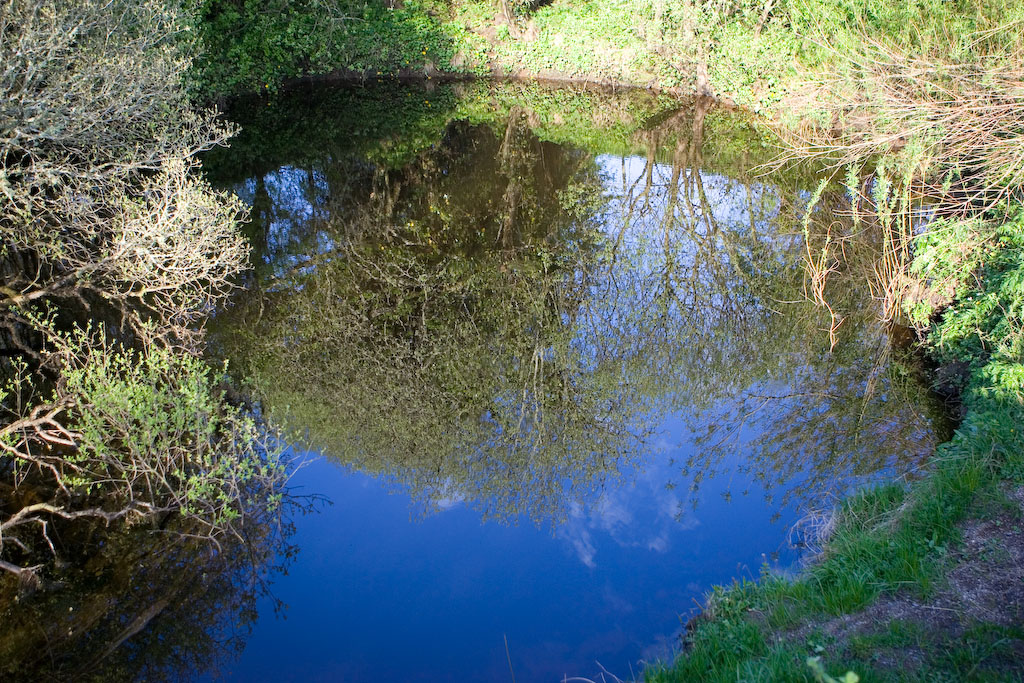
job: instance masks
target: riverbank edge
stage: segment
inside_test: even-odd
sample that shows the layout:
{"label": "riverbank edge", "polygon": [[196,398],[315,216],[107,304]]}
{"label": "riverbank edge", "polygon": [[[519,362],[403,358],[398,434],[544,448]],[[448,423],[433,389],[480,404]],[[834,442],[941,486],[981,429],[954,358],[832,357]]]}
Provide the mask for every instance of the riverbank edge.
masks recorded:
{"label": "riverbank edge", "polygon": [[[509,71],[497,68],[486,74],[467,72],[414,69],[404,69],[386,74],[372,70],[354,70],[341,68],[321,73],[315,73],[284,79],[277,87],[283,92],[305,87],[325,85],[364,86],[381,83],[396,83],[420,85],[481,82],[486,83],[533,83],[552,86],[568,86],[599,91],[645,91],[675,98],[684,103],[695,98],[709,101],[719,108],[746,112],[753,117],[760,117],[763,123],[769,122],[764,117],[726,97],[709,94],[699,95],[696,91],[675,87],[666,87],[656,84],[640,84],[624,80],[583,78],[569,73],[555,72],[535,72],[527,70]],[[258,89],[229,94],[221,94],[213,96],[219,109],[224,109],[229,100],[261,95]]]}
{"label": "riverbank edge", "polygon": [[[703,680],[834,680],[825,673],[853,672],[862,680],[931,680],[930,676],[953,674],[953,680],[1020,680],[1020,655],[1024,632],[1017,619],[1024,585],[1009,595],[990,590],[1003,580],[995,557],[970,555],[980,547],[1019,556],[1024,545],[1020,525],[1024,510],[1019,437],[1008,440],[991,418],[999,413],[1020,424],[1020,382],[993,381],[994,363],[978,366],[961,398],[966,415],[952,439],[939,447],[924,476],[907,484],[899,482],[865,488],[853,494],[817,520],[823,537],[818,554],[795,576],[780,576],[765,568],[758,580],[738,579],[730,585],[713,587],[700,611],[685,622],[681,651],[673,663],[656,663],[645,672],[648,682]],[[987,600],[1004,599],[1007,613],[975,615],[964,609],[961,623],[931,624],[927,610],[952,611],[948,597],[951,576],[967,562],[973,562],[992,586],[981,590]],[[887,605],[903,602],[919,609],[893,614]],[[1013,531],[1007,536],[1000,532],[1008,526]],[[873,613],[890,621],[877,621]]]}
{"label": "riverbank edge", "polygon": [[[688,621],[680,656],[675,663],[653,665],[645,675],[651,681],[764,679],[775,680],[828,680],[805,663],[808,656],[822,657],[827,670],[852,670],[865,677],[886,679],[893,672],[878,671],[870,648],[860,654],[848,636],[810,637],[815,624],[825,624],[830,618],[862,612],[895,595],[909,595],[926,602],[949,575],[967,522],[1003,514],[1020,517],[1010,498],[1018,483],[1013,450],[1022,451],[1021,444],[988,425],[993,414],[1016,415],[1021,413],[1019,379],[996,372],[992,364],[976,357],[952,360],[974,367],[961,395],[965,416],[953,439],[939,448],[927,474],[914,482],[870,488],[852,495],[827,517],[830,531],[817,560],[792,579],[765,573],[759,581],[742,581],[712,590],[701,613]],[[453,81],[474,79],[532,81],[617,88],[640,88],[682,97],[697,95],[697,90],[612,78],[588,79],[555,70],[534,71],[491,61],[486,72],[417,66],[387,74],[380,71],[343,69],[282,81],[286,87],[305,82],[365,83],[387,78],[406,82]],[[982,641],[932,643],[943,651],[931,653],[921,665],[934,668],[958,659],[969,662],[965,670],[975,672],[986,660],[966,652],[978,645],[998,657],[996,642],[1022,639],[1023,634],[994,626]],[[792,113],[782,103],[758,113],[769,126],[792,120]],[[985,282],[979,279],[977,288],[957,293],[958,302],[969,302],[985,294]],[[929,350],[942,342],[935,326],[923,344]],[[730,97],[712,97],[724,105],[735,105]],[[914,680],[915,673],[903,671],[904,680]],[[874,639],[880,649],[887,646],[885,639]],[[935,312],[934,321],[941,322],[942,310]],[[1004,247],[1019,251],[1019,244]]]}

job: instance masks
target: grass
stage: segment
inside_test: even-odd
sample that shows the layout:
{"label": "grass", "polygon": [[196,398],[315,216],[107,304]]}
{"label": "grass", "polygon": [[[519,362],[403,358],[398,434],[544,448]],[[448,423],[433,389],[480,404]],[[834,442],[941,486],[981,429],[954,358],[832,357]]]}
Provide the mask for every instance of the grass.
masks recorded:
{"label": "grass", "polygon": [[[845,509],[846,514],[865,505],[879,513],[877,526],[864,530],[852,524],[841,525],[824,561],[793,582],[766,574],[759,583],[747,581],[716,589],[710,596],[704,616],[686,636],[686,649],[675,663],[646,671],[647,681],[813,680],[813,674],[806,664],[807,657],[821,657],[832,671],[855,671],[865,680],[893,680],[891,672],[875,672],[879,653],[889,651],[896,658],[910,648],[924,651],[925,667],[935,673],[953,674],[953,680],[970,680],[983,664],[994,657],[1010,658],[1012,641],[1021,638],[1021,630],[980,623],[961,639],[932,642],[919,622],[893,621],[879,631],[840,640],[812,630],[802,641],[792,637],[806,623],[828,623],[830,617],[856,613],[884,595],[907,593],[925,601],[942,577],[947,549],[933,540],[944,536],[951,542],[956,538],[956,526],[972,509],[969,502],[999,495],[994,478],[975,477],[976,468],[967,464],[969,485],[945,486],[964,472],[965,460],[948,459],[923,488],[912,488],[910,494],[917,499],[898,506],[892,496],[867,493]],[[941,502],[953,502],[951,509],[935,514],[942,504],[928,501],[928,493],[942,493]],[[929,680],[924,671],[904,671],[905,680]],[[899,528],[892,538],[881,529],[890,524]]]}

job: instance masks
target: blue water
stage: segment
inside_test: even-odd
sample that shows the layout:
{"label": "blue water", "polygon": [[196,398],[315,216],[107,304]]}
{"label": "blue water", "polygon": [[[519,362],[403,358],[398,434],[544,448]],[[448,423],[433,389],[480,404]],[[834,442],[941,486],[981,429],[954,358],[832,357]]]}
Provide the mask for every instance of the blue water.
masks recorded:
{"label": "blue water", "polygon": [[[581,677],[597,680],[606,671],[627,681],[675,652],[684,623],[715,584],[798,569],[803,552],[791,542],[791,528],[811,507],[830,507],[837,495],[869,480],[897,475],[935,443],[932,416],[924,387],[904,365],[890,375],[886,331],[876,321],[866,294],[846,312],[839,346],[830,348],[826,315],[801,297],[803,231],[795,211],[805,205],[811,180],[759,178],[722,160],[736,157],[723,141],[697,139],[645,156],[557,146],[531,127],[445,122],[435,141],[399,163],[374,148],[368,157],[333,138],[230,173],[221,182],[253,206],[258,259],[253,291],[265,290],[253,325],[285,313],[272,338],[249,365],[267,396],[303,404],[317,424],[289,423],[323,444],[293,476],[295,491],[323,495],[334,503],[295,521],[298,556],[272,586],[273,596],[288,606],[278,617],[268,597],[242,655],[218,673],[232,681],[553,681]],[[582,303],[553,323],[540,317],[538,339],[558,339],[559,324],[571,331],[570,343],[522,355],[522,329],[484,318],[500,330],[479,346],[492,349],[495,389],[487,410],[515,413],[519,385],[514,375],[539,358],[559,367],[576,402],[557,403],[524,427],[524,443],[558,446],[559,428],[537,428],[575,410],[600,412],[600,419],[572,422],[565,453],[593,471],[564,472],[549,464],[518,466],[515,435],[485,411],[443,420],[434,433],[399,431],[406,453],[388,454],[387,423],[329,402],[349,385],[390,395],[355,363],[335,376],[328,361],[321,376],[293,383],[289,350],[312,348],[311,363],[395,340],[384,335],[332,347],[332,329],[311,327],[303,298],[325,291],[360,297],[330,266],[351,258],[345,241],[372,240],[355,228],[379,217],[381,195],[394,190],[396,209],[380,221],[398,232],[357,256],[377,268],[389,267],[385,247],[424,253],[421,281],[456,287],[430,268],[464,266],[469,273],[515,272],[533,263],[493,234],[505,215],[489,208],[513,197],[523,223],[520,250],[538,245],[531,219],[548,215],[582,186],[601,206],[539,241],[558,255],[581,253],[579,266],[561,266],[570,281],[586,282]],[[444,430],[468,434],[465,452],[419,453],[420,443],[464,444],[435,438]],[[514,473],[511,502],[480,478],[507,471]],[[567,483],[544,489],[539,514],[529,484],[549,483],[551,466]],[[548,175],[513,192],[510,180],[528,166]],[[404,330],[408,291],[394,295],[396,328]],[[466,323],[440,303],[434,328]],[[479,309],[503,311],[498,295],[481,287]],[[590,263],[582,234],[608,251]],[[425,246],[424,234],[449,243],[436,254]],[[526,412],[536,408],[534,387],[521,393]],[[719,156],[691,154],[702,146],[723,148]],[[213,335],[221,346],[235,334],[229,327]],[[430,228],[424,233],[403,232],[406,222]],[[434,454],[439,473],[422,479]],[[379,308],[380,284],[365,294]],[[594,464],[610,442],[609,463]],[[317,140],[315,128],[295,137]]]}
{"label": "blue water", "polygon": [[[680,450],[668,445],[686,436],[685,424],[671,419],[662,425],[660,442],[644,455],[642,468],[608,484],[592,511],[575,510],[565,524],[555,529],[522,519],[517,524],[483,523],[479,514],[461,503],[422,518],[409,497],[374,478],[349,471],[322,457],[311,457],[292,479],[298,489],[327,495],[335,504],[299,520],[295,542],[301,549],[297,561],[272,589],[275,596],[289,605],[283,618],[274,618],[269,601],[241,659],[225,670],[226,679],[242,681],[469,681],[510,681],[509,658],[517,681],[554,681],[573,676],[597,677],[602,667],[626,680],[646,663],[671,656],[682,622],[712,584],[757,575],[766,561],[776,570],[791,568],[798,555],[785,541],[787,530],[798,514],[791,506],[780,510],[764,502],[765,491],[743,474],[718,477],[703,487],[695,512],[685,494],[664,487],[679,476],[668,460],[682,460]],[[725,501],[722,492],[747,488],[750,492]]]}

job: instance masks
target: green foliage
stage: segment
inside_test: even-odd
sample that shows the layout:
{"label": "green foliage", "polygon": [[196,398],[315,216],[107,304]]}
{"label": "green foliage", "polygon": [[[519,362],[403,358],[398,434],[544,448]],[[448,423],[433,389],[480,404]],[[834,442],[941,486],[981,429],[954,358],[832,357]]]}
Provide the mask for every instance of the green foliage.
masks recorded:
{"label": "green foliage", "polygon": [[951,279],[958,284],[956,297],[942,315],[932,337],[938,358],[943,362],[966,361],[980,369],[990,363],[988,381],[997,386],[1011,388],[1020,384],[1014,366],[1024,362],[1024,211],[1014,219],[993,227],[990,222],[979,220],[960,226],[958,231],[941,231],[927,234],[915,263],[919,272],[927,276]]}
{"label": "green foliage", "polygon": [[277,88],[283,79],[319,70],[328,62],[335,40],[331,26],[345,19],[332,12],[337,8],[318,0],[276,0],[269,3],[255,0],[196,0],[196,6],[199,34],[203,47],[203,55],[195,68],[198,86],[204,90],[228,92],[241,88],[256,89]]}
{"label": "green foliage", "polygon": [[811,657],[807,659],[807,664],[814,674],[815,680],[819,683],[859,683],[860,678],[856,673],[849,671],[838,678],[833,677],[827,673],[821,661],[821,657]]}
{"label": "green foliage", "polygon": [[472,71],[472,48],[462,49],[459,44],[467,39],[465,27],[443,20],[448,11],[443,3],[430,0],[412,0],[404,3],[358,2],[351,0],[274,0],[270,3],[253,0],[197,0],[198,26],[203,52],[193,72],[194,86],[207,97],[220,94],[257,91],[276,91],[284,81],[301,76],[349,71],[364,76],[418,76],[426,78],[433,74]]}
{"label": "green foliage", "polygon": [[263,446],[265,440],[253,419],[225,403],[204,360],[155,346],[136,351],[101,342],[103,336],[81,333],[63,339],[71,365],[62,377],[61,396],[73,396],[77,407],[69,417],[68,428],[78,434],[78,449],[66,459],[74,465],[61,482],[76,494],[114,501],[142,490],[149,491],[151,506],[177,508],[187,517],[194,517],[205,526],[216,529],[238,520],[255,501],[249,497],[276,493],[260,489],[283,475],[283,466]]}
{"label": "green foliage", "polygon": [[335,67],[365,73],[371,76],[405,73],[421,75],[425,78],[440,72],[458,72],[464,70],[453,66],[458,48],[450,32],[458,28],[442,20],[449,10],[442,4],[415,0],[403,3],[394,9],[373,4],[365,4],[362,12],[357,14],[358,20],[348,24],[342,36],[343,48],[333,55]]}
{"label": "green foliage", "polygon": [[957,293],[970,290],[982,262],[993,255],[996,250],[995,236],[987,221],[977,218],[971,220],[940,218],[928,224],[928,230],[918,237],[914,243],[915,257],[909,268],[910,274],[919,278],[926,284],[932,298],[911,299],[904,302],[904,310],[915,324],[926,326],[939,311],[941,307],[948,305]]}
{"label": "green foliage", "polygon": [[4,279],[0,295],[0,472],[5,501],[0,512],[0,568],[31,583],[59,566],[68,548],[50,537],[69,538],[80,528],[106,523],[115,531],[136,523],[165,524],[185,520],[176,530],[195,537],[239,536],[254,517],[266,521],[280,511],[284,473],[266,436],[251,418],[227,404],[200,358],[202,320],[233,289],[232,278],[245,265],[248,249],[236,226],[241,206],[232,196],[214,192],[195,172],[196,154],[224,141],[232,132],[210,112],[193,108],[181,79],[191,63],[190,18],[177,3],[160,0],[85,0],[74,2],[7,0],[0,21],[0,98],[6,103],[0,121],[0,268]]}
{"label": "green foliage", "polygon": [[819,42],[804,53],[805,58],[832,64],[843,61],[843,54],[856,47],[866,38],[901,46],[916,55],[941,53],[953,61],[973,61],[984,51],[974,37],[978,32],[997,30],[988,40],[999,40],[998,27],[1006,27],[1021,17],[1021,5],[1013,0],[915,0],[908,2],[889,2],[885,0],[838,0],[834,2],[822,2],[815,0],[786,0],[785,11],[790,27],[798,35],[816,38]]}
{"label": "green foliage", "polygon": [[1024,244],[1024,221],[1020,215],[998,227],[981,253],[972,276],[976,287],[962,290],[932,329],[930,340],[941,363],[967,363],[971,372],[962,398],[969,411],[956,437],[949,447],[950,453],[965,457],[984,457],[1005,476],[1017,481],[1024,481],[1024,435],[1020,426],[1024,423]]}
{"label": "green foliage", "polygon": [[353,0],[274,0],[270,6],[250,0],[196,0],[203,53],[193,72],[196,87],[207,95],[259,90],[276,90],[283,81],[302,75],[342,72],[370,77],[409,76],[425,78],[442,73],[488,74],[492,71],[550,73],[586,80],[692,89],[696,63],[706,65],[715,91],[758,109],[779,101],[783,82],[792,78],[790,63],[800,41],[775,19],[755,33],[766,5],[759,0],[688,5],[647,0],[593,0],[571,3],[516,2],[497,6],[489,0],[469,0],[448,4],[435,0],[415,0],[403,3],[358,3]]}
{"label": "green foliage", "polygon": [[693,91],[705,72],[712,91],[759,112],[777,113],[780,102],[797,87],[806,70],[856,77],[844,55],[864,49],[866,40],[897,46],[918,56],[935,55],[956,62],[973,62],[991,46],[1013,43],[1013,36],[1001,30],[1024,16],[1021,5],[1010,0],[960,1],[918,0],[909,3],[800,0],[737,0],[709,3],[656,0],[591,0],[543,3],[526,0],[413,0],[403,3],[344,0],[273,0],[269,5],[251,0],[195,0],[200,11],[199,31],[205,52],[195,71],[199,87],[207,94],[274,89],[284,80],[302,75],[342,72],[370,77],[396,75],[426,78],[438,73],[524,73]]}
{"label": "green foliage", "polygon": [[776,108],[792,82],[796,80],[795,58],[803,42],[799,36],[786,27],[774,22],[760,34],[752,35],[749,26],[731,22],[724,22],[717,25],[708,59],[709,78],[715,92],[758,113],[769,114]]}

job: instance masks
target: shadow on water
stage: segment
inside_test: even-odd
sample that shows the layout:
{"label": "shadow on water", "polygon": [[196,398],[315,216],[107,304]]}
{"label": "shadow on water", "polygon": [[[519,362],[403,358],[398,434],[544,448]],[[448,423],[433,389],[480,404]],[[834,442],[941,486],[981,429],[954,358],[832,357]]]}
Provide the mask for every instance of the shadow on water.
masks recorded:
{"label": "shadow on water", "polygon": [[199,672],[215,672],[239,654],[257,617],[257,605],[268,597],[268,582],[279,573],[293,553],[286,540],[290,532],[273,525],[254,523],[247,526],[244,538],[225,538],[216,545],[205,540],[155,532],[145,527],[113,533],[97,524],[75,527],[73,536],[51,530],[63,551],[63,563],[47,576],[46,584],[29,592],[8,582],[0,594],[0,604],[4,605],[0,641],[0,677],[7,681],[173,681],[193,679]]}

